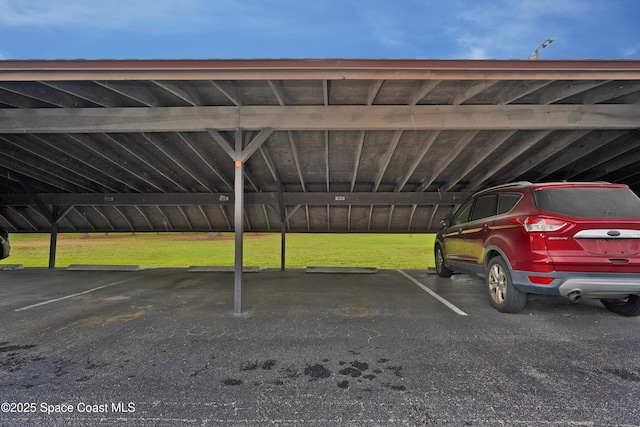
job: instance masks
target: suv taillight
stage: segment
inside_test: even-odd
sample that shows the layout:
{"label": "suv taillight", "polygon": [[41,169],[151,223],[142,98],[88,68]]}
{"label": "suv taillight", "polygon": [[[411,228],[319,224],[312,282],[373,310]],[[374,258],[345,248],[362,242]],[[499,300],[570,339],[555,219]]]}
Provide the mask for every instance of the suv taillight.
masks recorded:
{"label": "suv taillight", "polygon": [[522,217],[512,218],[512,221],[517,223],[523,227],[526,232],[549,232],[558,231],[567,226],[568,223],[557,219],[541,217],[539,216],[531,216],[527,217]]}

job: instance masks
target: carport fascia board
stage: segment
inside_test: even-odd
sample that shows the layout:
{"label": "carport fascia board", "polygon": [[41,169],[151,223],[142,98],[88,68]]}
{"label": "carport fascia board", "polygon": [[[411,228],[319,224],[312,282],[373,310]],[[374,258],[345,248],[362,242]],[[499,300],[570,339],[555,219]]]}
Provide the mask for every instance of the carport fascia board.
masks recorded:
{"label": "carport fascia board", "polygon": [[207,107],[118,108],[38,109],[3,111],[0,117],[0,133],[99,133],[122,132],[180,132],[216,130],[221,131],[234,131],[238,128],[255,130],[269,128],[276,130],[396,130],[400,129],[429,130],[543,130],[606,129],[637,129],[640,112],[640,104],[629,104],[559,105],[453,105],[435,106],[425,105],[403,106],[265,106]]}
{"label": "carport fascia board", "polygon": [[640,60],[485,60],[353,59],[210,59],[206,60],[12,60],[0,61],[0,81],[138,80],[332,80],[355,79],[386,80],[605,80],[636,80],[640,78]]}

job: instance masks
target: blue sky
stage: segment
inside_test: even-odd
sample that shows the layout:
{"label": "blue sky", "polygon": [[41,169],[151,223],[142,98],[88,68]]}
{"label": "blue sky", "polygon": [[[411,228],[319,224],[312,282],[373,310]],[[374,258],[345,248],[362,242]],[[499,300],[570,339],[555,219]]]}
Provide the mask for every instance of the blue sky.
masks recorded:
{"label": "blue sky", "polygon": [[615,58],[640,58],[640,1],[634,0],[210,0],[0,0],[0,59],[188,59],[213,58],[417,58],[440,59],[526,59],[541,43],[550,38],[556,39],[548,48],[539,51],[540,59]]}

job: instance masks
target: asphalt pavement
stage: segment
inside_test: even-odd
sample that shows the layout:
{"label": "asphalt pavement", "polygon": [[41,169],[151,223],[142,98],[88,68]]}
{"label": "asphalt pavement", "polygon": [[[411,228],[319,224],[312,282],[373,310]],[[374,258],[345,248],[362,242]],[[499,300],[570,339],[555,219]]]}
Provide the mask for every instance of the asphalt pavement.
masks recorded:
{"label": "asphalt pavement", "polygon": [[499,313],[490,306],[481,281],[458,275],[446,280],[422,271],[379,270],[376,274],[309,274],[302,270],[268,270],[244,275],[242,315],[233,315],[234,274],[222,272],[190,272],[180,269],[151,269],[129,272],[73,271],[31,268],[15,271],[0,271],[0,426],[189,426],[233,425],[252,426],[569,426],[640,426],[640,318],[626,318],[609,313],[598,301],[571,302],[559,298],[532,296],[524,312],[514,315]]}

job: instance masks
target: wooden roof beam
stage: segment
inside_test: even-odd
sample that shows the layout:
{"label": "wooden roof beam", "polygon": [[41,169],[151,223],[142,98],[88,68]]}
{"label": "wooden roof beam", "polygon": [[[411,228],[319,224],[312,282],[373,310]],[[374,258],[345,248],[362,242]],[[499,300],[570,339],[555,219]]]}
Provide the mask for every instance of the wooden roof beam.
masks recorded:
{"label": "wooden roof beam", "polygon": [[272,128],[276,130],[444,130],[448,129],[465,130],[522,130],[637,129],[640,113],[640,104],[614,104],[580,105],[555,104],[551,105],[483,105],[350,106],[292,106],[194,107],[83,109],[6,109],[0,117],[0,133],[99,133],[204,131],[211,128],[223,130]]}

